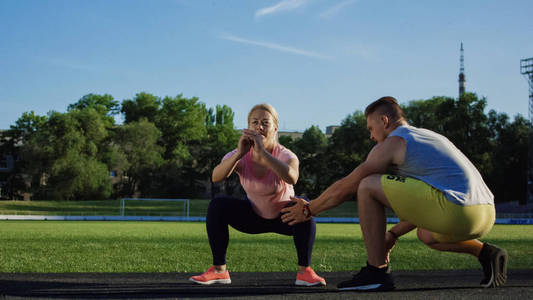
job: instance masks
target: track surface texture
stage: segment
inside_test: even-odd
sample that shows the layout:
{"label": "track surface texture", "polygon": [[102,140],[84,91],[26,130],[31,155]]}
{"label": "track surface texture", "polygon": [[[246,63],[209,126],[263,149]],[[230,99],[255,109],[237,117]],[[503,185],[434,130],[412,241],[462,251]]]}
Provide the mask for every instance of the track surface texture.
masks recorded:
{"label": "track surface texture", "polygon": [[187,280],[193,273],[0,273],[0,299],[177,299],[200,299],[205,298],[250,299],[349,299],[359,298],[380,299],[457,299],[531,299],[533,292],[533,268],[522,270],[509,270],[507,283],[504,287],[484,289],[477,285],[481,279],[481,270],[427,271],[398,271],[393,273],[396,287],[395,291],[366,293],[358,292],[339,292],[336,288],[337,283],[351,278],[351,272],[323,272],[319,274],[329,283],[324,287],[298,287],[294,285],[296,273],[278,272],[259,273],[231,272],[232,285],[201,286]]}

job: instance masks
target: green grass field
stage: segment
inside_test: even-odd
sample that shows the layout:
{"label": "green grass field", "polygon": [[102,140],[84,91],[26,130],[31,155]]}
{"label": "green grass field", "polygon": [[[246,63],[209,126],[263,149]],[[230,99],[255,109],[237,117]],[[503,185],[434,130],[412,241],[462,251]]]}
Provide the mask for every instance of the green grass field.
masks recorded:
{"label": "green grass field", "polygon": [[[205,230],[205,223],[175,222],[132,222],[48,221],[0,221],[0,272],[203,272],[211,263],[211,255]],[[228,254],[228,268],[232,271],[262,272],[277,271],[295,271],[297,260],[292,238],[275,234],[250,235],[231,230]],[[312,266],[319,272],[357,270],[365,263],[366,257],[359,224],[318,224]],[[428,248],[418,241],[414,232],[402,237],[392,254],[392,265],[395,270],[462,269],[478,269],[479,265],[476,259],[466,255],[438,252]],[[523,225],[497,225],[484,240],[494,243],[508,250],[510,257],[510,268],[533,268],[533,226]]]}

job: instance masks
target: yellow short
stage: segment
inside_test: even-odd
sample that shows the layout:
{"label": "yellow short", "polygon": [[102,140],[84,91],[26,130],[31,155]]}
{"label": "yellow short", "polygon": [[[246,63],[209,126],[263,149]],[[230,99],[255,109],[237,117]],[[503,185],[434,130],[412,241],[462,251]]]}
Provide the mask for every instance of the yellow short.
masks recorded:
{"label": "yellow short", "polygon": [[442,192],[427,184],[419,180],[413,178],[395,175],[382,175],[381,182],[383,190],[392,208],[400,220],[406,221],[419,227],[433,232],[433,237],[438,241],[443,243],[450,242],[455,242],[479,238],[487,234],[491,229],[495,221],[495,210],[494,206],[489,204],[466,206],[461,206],[448,201]]}

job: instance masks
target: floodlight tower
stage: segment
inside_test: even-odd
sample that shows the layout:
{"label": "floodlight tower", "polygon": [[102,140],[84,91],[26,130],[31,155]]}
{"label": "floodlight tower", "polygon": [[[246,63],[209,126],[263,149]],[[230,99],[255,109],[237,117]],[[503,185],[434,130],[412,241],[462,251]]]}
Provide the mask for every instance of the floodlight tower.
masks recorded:
{"label": "floodlight tower", "polygon": [[521,74],[525,76],[528,81],[529,87],[529,99],[528,106],[530,125],[529,136],[528,159],[527,198],[528,196],[527,203],[533,203],[533,130],[532,126],[533,122],[533,57],[525,59],[521,59],[520,64],[520,68]]}
{"label": "floodlight tower", "polygon": [[460,64],[459,83],[459,97],[463,96],[465,92],[465,84],[464,65],[464,55],[463,44],[461,41],[460,54]]}

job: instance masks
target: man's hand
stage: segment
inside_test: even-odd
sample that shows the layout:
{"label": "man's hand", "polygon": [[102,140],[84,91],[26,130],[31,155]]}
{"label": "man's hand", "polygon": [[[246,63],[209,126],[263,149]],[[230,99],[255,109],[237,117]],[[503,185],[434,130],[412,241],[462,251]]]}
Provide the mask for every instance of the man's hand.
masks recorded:
{"label": "man's hand", "polygon": [[296,203],[292,206],[283,208],[280,213],[282,213],[281,218],[284,223],[288,223],[290,225],[294,225],[309,220],[311,217],[311,215],[305,216],[304,213],[304,206],[308,203],[305,199],[293,197],[290,197],[293,203]]}

